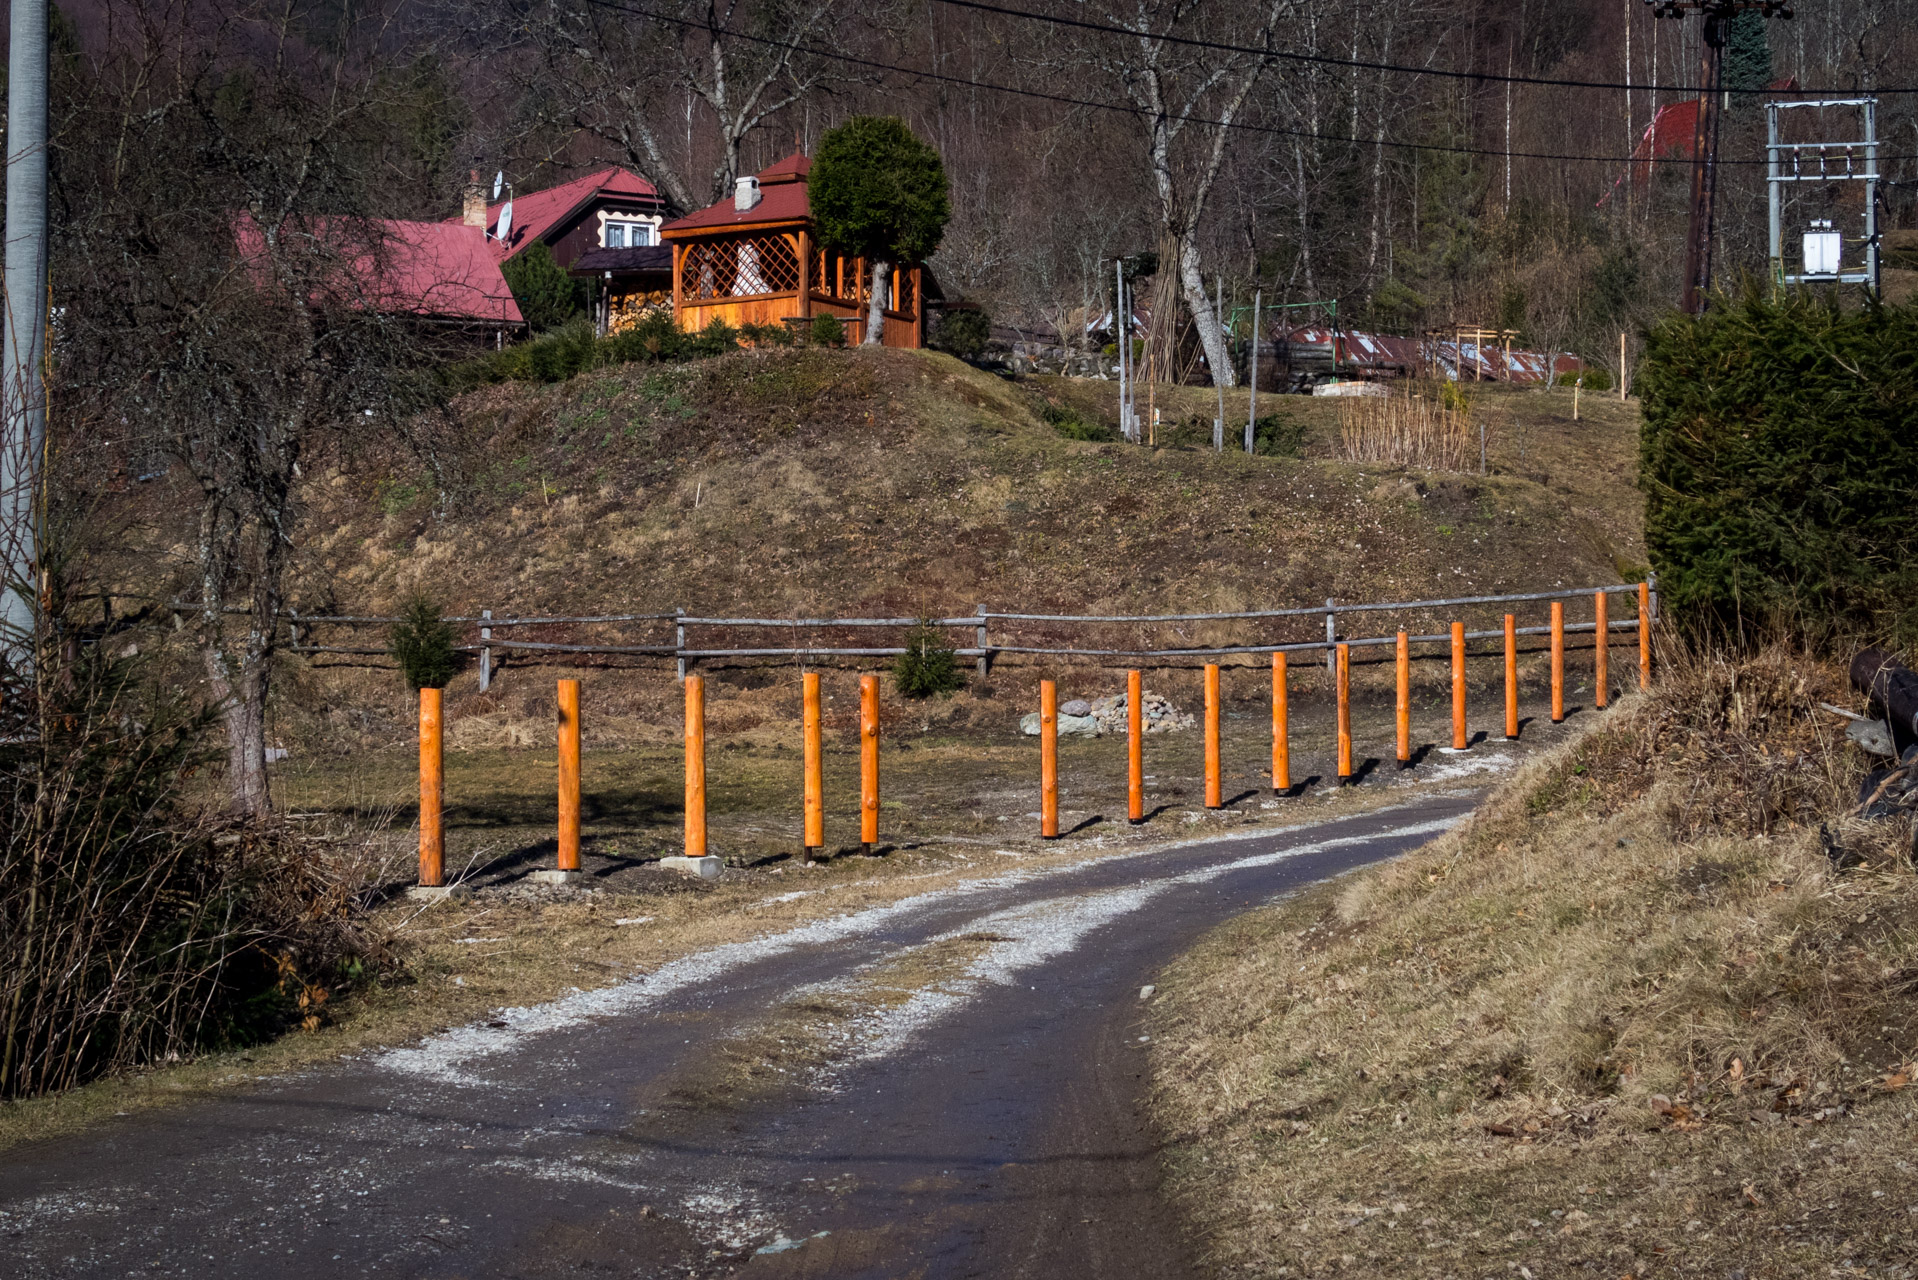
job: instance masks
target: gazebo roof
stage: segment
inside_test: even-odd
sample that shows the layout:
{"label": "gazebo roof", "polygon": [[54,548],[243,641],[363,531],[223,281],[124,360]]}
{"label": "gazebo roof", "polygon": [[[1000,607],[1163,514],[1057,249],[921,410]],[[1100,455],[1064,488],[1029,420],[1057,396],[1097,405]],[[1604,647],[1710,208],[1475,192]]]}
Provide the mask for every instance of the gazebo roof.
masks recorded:
{"label": "gazebo roof", "polygon": [[738,211],[731,194],[704,209],[667,223],[661,229],[661,234],[688,233],[732,227],[806,221],[809,217],[808,184],[807,179],[811,166],[810,157],[796,152],[757,173],[762,199],[752,210]]}

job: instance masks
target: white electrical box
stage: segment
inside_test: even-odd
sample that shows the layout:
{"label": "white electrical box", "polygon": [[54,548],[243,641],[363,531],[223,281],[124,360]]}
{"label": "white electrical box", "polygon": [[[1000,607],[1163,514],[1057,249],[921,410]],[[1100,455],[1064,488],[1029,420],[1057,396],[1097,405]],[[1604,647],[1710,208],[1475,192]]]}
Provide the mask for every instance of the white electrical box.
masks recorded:
{"label": "white electrical box", "polygon": [[1842,233],[1832,229],[1830,221],[1813,221],[1803,237],[1804,274],[1808,276],[1835,276],[1840,274],[1843,243]]}

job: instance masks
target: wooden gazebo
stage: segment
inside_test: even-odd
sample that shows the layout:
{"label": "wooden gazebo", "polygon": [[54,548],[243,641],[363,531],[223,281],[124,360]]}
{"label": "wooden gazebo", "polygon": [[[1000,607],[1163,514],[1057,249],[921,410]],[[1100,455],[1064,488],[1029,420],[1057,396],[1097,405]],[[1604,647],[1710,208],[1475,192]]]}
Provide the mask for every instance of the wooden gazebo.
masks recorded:
{"label": "wooden gazebo", "polygon": [[[807,188],[811,159],[797,152],[752,177],[739,179],[734,196],[661,227],[661,237],[672,249],[674,311],[680,328],[697,331],[719,318],[732,325],[809,324],[815,315],[830,314],[843,319],[849,344],[863,341],[870,297],[870,270],[863,258],[845,256],[820,247],[811,227]],[[881,341],[890,347],[924,347],[927,274],[922,265],[895,266]]]}

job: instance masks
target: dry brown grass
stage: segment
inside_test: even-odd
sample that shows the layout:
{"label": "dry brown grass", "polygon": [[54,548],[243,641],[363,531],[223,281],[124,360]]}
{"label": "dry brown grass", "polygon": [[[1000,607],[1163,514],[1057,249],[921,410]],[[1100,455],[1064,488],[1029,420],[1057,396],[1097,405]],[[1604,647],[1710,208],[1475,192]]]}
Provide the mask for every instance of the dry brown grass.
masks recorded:
{"label": "dry brown grass", "polygon": [[1465,1275],[1911,1275],[1918,1194],[1912,1159],[1918,1047],[1918,885],[1900,850],[1909,832],[1840,827],[1837,837],[1867,862],[1840,874],[1819,844],[1818,819],[1849,807],[1861,766],[1817,700],[1847,701],[1836,669],[1775,650],[1748,662],[1698,661],[1670,671],[1656,694],[1626,703],[1591,733],[1525,768],[1470,825],[1419,854],[1232,923],[1169,970],[1156,1011],[1155,1107],[1172,1143],[1173,1182],[1201,1225],[1219,1268],[1263,1275],[1461,1276]]}

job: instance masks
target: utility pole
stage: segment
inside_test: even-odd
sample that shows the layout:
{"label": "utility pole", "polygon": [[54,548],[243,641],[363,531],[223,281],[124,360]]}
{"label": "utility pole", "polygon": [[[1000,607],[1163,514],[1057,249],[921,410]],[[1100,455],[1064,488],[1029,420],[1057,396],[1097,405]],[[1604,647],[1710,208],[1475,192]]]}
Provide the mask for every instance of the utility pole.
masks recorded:
{"label": "utility pole", "polygon": [[15,672],[31,662],[38,584],[38,500],[46,414],[45,385],[48,251],[47,220],[48,44],[47,0],[11,0],[10,11],[4,266],[4,315],[0,315],[0,484],[0,539],[4,539],[5,579],[0,582],[0,650]]}
{"label": "utility pole", "polygon": [[1703,312],[1711,281],[1717,143],[1723,95],[1722,66],[1729,22],[1741,11],[1757,10],[1765,17],[1792,18],[1792,8],[1782,0],[1645,0],[1656,18],[1680,19],[1694,11],[1702,16],[1700,95],[1695,123],[1691,184],[1691,205],[1681,309],[1690,315]]}

